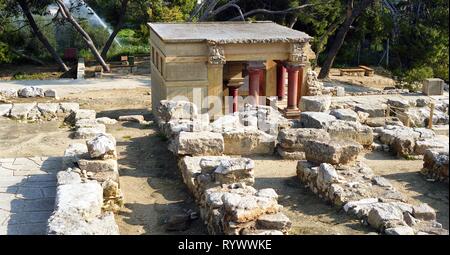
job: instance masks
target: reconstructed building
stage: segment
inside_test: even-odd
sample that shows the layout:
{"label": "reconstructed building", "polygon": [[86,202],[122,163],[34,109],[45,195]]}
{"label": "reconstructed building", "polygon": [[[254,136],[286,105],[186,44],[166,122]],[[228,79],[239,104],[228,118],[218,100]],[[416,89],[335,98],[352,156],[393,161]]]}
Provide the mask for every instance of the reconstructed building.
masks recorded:
{"label": "reconstructed building", "polygon": [[[256,98],[263,96],[278,96],[279,101],[283,99],[285,92],[286,72],[288,86],[286,116],[298,116],[298,103],[300,98],[306,91],[301,87],[304,83],[304,74],[309,58],[314,57],[309,44],[311,37],[305,33],[282,26],[272,22],[213,22],[191,23],[149,23],[152,60],[151,68],[152,84],[152,103],[154,110],[160,100],[167,99],[172,100],[180,96],[184,96],[198,105],[203,112],[213,114],[224,114],[225,96],[232,96],[233,111],[238,111],[242,105],[238,105],[238,96],[246,96],[250,95]],[[258,100],[254,103],[264,104],[263,100]]]}

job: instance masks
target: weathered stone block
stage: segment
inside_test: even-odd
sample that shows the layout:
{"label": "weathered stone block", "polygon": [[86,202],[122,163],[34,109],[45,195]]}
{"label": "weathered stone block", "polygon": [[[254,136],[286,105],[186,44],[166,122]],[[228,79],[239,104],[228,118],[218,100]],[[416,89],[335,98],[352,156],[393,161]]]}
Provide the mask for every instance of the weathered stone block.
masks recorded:
{"label": "weathered stone block", "polygon": [[27,119],[28,117],[29,112],[36,106],[36,103],[25,103],[21,104],[13,104],[13,105],[10,112],[10,117],[14,119],[23,120]]}
{"label": "weathered stone block", "polygon": [[432,220],[436,220],[436,213],[434,209],[427,204],[426,203],[422,203],[422,204],[414,206],[413,205],[413,210],[412,214],[416,219],[429,221]]}
{"label": "weathered stone block", "polygon": [[173,140],[169,147],[169,150],[178,155],[190,155],[194,156],[205,155],[203,156],[212,155],[222,155],[224,150],[224,140],[222,134],[210,132],[180,132],[177,138]]}
{"label": "weathered stone block", "polygon": [[19,90],[18,91],[18,95],[21,97],[44,97],[44,90],[40,87],[36,87],[33,86],[29,87],[25,87]]}
{"label": "weathered stone block", "polygon": [[101,186],[96,182],[91,182],[87,183],[83,183],[60,185],[57,188],[57,192],[55,202],[55,209],[56,213],[61,213],[74,214],[79,215],[85,218],[92,218],[97,216],[101,214],[101,208],[103,204],[103,190]]}
{"label": "weathered stone block", "polygon": [[398,208],[391,204],[387,203],[378,203],[373,206],[368,215],[368,223],[373,227],[377,229],[381,229],[385,228],[387,224],[391,221],[397,222],[401,222],[403,219],[403,212]]}
{"label": "weathered stone block", "polygon": [[107,125],[113,125],[117,123],[117,120],[106,117],[100,117],[102,118],[97,118],[96,121],[97,123]]}
{"label": "weathered stone block", "polygon": [[237,158],[233,159],[225,159],[220,161],[220,165],[215,169],[214,174],[214,178],[215,182],[222,184],[231,184],[240,182],[244,183],[248,185],[253,185],[255,180],[253,170],[254,166],[254,162],[250,159],[246,158]]}
{"label": "weathered stone block", "polygon": [[10,111],[13,105],[11,104],[0,104],[0,116],[8,116],[10,115]]}
{"label": "weathered stone block", "polygon": [[329,123],[327,130],[330,136],[336,139],[351,140],[361,144],[364,146],[370,146],[373,142],[373,132],[371,128],[365,125],[363,125],[358,122],[352,121],[347,121],[337,120]]}
{"label": "weathered stone block", "polygon": [[45,97],[48,97],[57,99],[58,97],[57,95],[57,91],[53,89],[49,89],[45,91],[44,94]]}
{"label": "weathered stone block", "polygon": [[71,171],[59,171],[57,175],[57,184],[59,185],[74,184],[81,183],[81,178],[79,174],[75,172]]}
{"label": "weathered stone block", "polygon": [[49,220],[47,230],[47,234],[52,235],[119,235],[119,229],[116,223],[114,218],[114,214],[110,212],[92,219],[86,219],[77,215],[63,213],[59,213],[53,214]]}
{"label": "weathered stone block", "polygon": [[89,157],[87,146],[84,144],[77,143],[75,144],[70,144],[68,148],[65,150],[63,158],[63,169],[65,169],[69,167],[73,167],[77,165],[79,160],[82,159],[88,159]]}
{"label": "weathered stone block", "polygon": [[78,111],[79,109],[79,104],[77,103],[71,103],[64,102],[60,103],[60,110],[64,113],[69,113],[73,111],[74,112]]}
{"label": "weathered stone block", "polygon": [[90,140],[86,141],[86,144],[88,149],[89,155],[92,157],[90,158],[108,159],[110,158],[115,159],[117,158],[116,145],[116,141],[114,137],[112,135],[108,134],[99,134],[94,138]]}
{"label": "weathered stone block", "polygon": [[324,139],[329,139],[330,137],[328,133],[324,130],[320,129],[306,128],[301,128],[297,129],[291,128],[293,129],[285,129],[280,131],[277,139],[280,147],[286,150],[291,151],[304,151],[304,145],[307,140]]}
{"label": "weathered stone block", "polygon": [[101,134],[105,134],[106,132],[106,128],[103,124],[99,124],[95,127],[78,128],[73,134],[73,138],[76,139],[89,139],[94,138],[99,135]]}
{"label": "weathered stone block", "polygon": [[39,103],[37,106],[37,107],[41,113],[43,118],[48,119],[52,119],[57,117],[57,112],[59,108],[59,104],[57,103]]}
{"label": "weathered stone block", "polygon": [[156,110],[156,113],[158,117],[167,122],[171,120],[180,119],[188,119],[192,120],[196,118],[198,114],[198,110],[196,105],[190,102],[186,101],[177,101],[161,100],[159,105]]}
{"label": "weathered stone block", "polygon": [[333,116],[325,113],[317,112],[302,112],[300,116],[300,126],[303,128],[314,128],[321,129],[326,128],[329,124],[331,122],[337,119]]}
{"label": "weathered stone block", "polygon": [[355,111],[357,112],[359,111],[364,112],[369,114],[369,117],[385,117],[385,113],[386,105],[367,104],[360,104],[355,106]]}
{"label": "weathered stone block", "polygon": [[300,111],[305,112],[324,112],[329,110],[331,103],[331,96],[302,96],[300,102]]}
{"label": "weathered stone block", "polygon": [[334,109],[330,111],[330,115],[334,116],[338,119],[340,120],[351,121],[359,121],[359,119],[358,114],[354,111],[350,109]]}
{"label": "weathered stone block", "polygon": [[340,164],[345,164],[355,160],[363,148],[360,144],[351,141],[335,140],[308,140],[305,144],[304,148],[305,152],[306,159],[315,162],[319,163]]}
{"label": "weathered stone block", "polygon": [[18,96],[18,91],[16,89],[10,88],[0,88],[0,97],[2,96],[6,98],[17,98]]}
{"label": "weathered stone block", "polygon": [[118,172],[118,167],[117,160],[112,159],[100,160],[92,160],[80,159],[78,162],[79,168],[88,172],[95,172],[93,173],[100,172]]}
{"label": "weathered stone block", "polygon": [[224,141],[224,153],[231,155],[246,155],[269,154],[273,154],[275,147],[275,143],[276,137],[259,130],[242,128],[237,130],[222,133]]}
{"label": "weathered stone block", "polygon": [[80,109],[76,111],[71,111],[69,115],[65,118],[65,122],[72,125],[75,125],[77,121],[81,120],[82,119],[87,119],[95,121],[96,117],[96,113],[94,110],[90,110]]}
{"label": "weathered stone block", "polygon": [[257,219],[257,220],[256,224],[258,228],[263,229],[267,229],[278,230],[287,232],[287,230],[291,228],[292,224],[292,223],[288,217],[282,213],[277,213],[275,214],[269,214],[263,215]]}

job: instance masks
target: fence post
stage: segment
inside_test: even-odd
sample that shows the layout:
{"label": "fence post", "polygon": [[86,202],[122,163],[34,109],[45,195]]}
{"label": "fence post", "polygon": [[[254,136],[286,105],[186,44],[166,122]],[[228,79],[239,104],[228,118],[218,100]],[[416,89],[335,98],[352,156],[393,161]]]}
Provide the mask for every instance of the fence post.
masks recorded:
{"label": "fence post", "polygon": [[432,103],[430,103],[430,114],[428,124],[428,128],[431,129],[432,129],[433,122],[433,118],[435,105],[432,101]]}

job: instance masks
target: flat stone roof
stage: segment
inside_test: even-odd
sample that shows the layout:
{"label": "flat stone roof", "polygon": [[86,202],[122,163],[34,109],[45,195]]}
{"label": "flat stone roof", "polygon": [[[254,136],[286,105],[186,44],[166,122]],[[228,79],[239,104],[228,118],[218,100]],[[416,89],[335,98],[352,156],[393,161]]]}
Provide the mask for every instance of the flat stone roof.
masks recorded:
{"label": "flat stone roof", "polygon": [[188,23],[148,23],[149,27],[165,42],[197,42],[206,41],[210,43],[226,44],[239,43],[265,43],[288,42],[307,42],[313,38],[303,32],[288,28],[270,21],[246,22],[210,22]]}

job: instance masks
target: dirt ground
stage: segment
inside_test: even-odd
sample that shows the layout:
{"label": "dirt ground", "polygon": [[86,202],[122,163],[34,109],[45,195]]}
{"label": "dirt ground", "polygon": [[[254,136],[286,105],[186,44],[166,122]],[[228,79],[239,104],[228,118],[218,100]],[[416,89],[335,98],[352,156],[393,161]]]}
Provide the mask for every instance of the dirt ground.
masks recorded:
{"label": "dirt ground", "polygon": [[[359,86],[374,89],[378,89],[382,90],[386,87],[395,87],[395,81],[384,73],[382,73],[375,69],[375,73],[372,77],[364,76],[360,77],[356,76],[340,76],[340,71],[336,68],[331,68],[330,74],[329,81],[336,83],[342,83],[346,84]],[[318,74],[320,72],[320,68],[316,68],[315,70]]]}
{"label": "dirt ground", "polygon": [[[121,234],[207,234],[206,229],[200,220],[193,221],[189,229],[181,232],[166,232],[164,221],[171,215],[178,214],[187,209],[198,210],[182,181],[181,176],[176,166],[176,159],[167,150],[166,140],[158,132],[154,123],[145,126],[135,123],[120,122],[106,128],[117,140],[120,174],[120,184],[125,196],[125,207],[116,217]],[[327,204],[303,186],[296,178],[296,161],[282,160],[274,156],[272,157],[255,157],[256,188],[274,188],[280,196],[279,203],[283,205],[285,214],[293,221],[292,234],[367,234],[372,230]],[[407,194],[410,201],[427,202],[438,211],[438,220],[448,229],[448,205],[449,193],[448,186],[438,183],[427,182],[418,172],[422,164],[421,160],[409,160],[399,159],[383,153],[370,153],[360,158],[365,162],[377,173],[391,180],[398,189]],[[8,119],[0,118],[0,157],[47,156],[61,156],[68,145],[76,141],[69,138],[69,129],[63,125],[61,120],[41,123],[19,123]],[[101,90],[67,95],[62,101],[79,102],[82,108],[96,110],[99,118],[105,116],[112,118],[127,114],[143,114],[147,120],[152,120],[150,109],[150,88],[146,88]]]}

